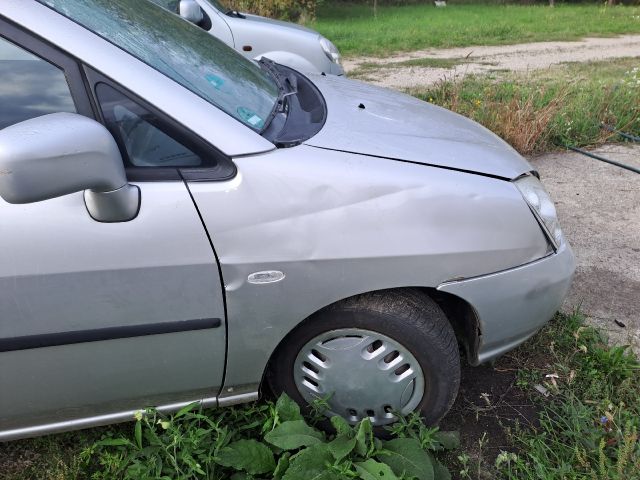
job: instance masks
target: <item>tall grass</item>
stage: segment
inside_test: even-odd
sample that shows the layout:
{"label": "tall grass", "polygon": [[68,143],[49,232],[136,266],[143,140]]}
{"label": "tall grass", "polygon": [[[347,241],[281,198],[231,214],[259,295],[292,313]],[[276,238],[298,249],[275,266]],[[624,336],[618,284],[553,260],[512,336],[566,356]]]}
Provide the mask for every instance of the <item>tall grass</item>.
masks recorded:
{"label": "tall grass", "polygon": [[552,149],[556,146],[568,145],[581,147],[597,145],[613,138],[618,139],[617,135],[600,127],[603,123],[636,135],[640,134],[640,59],[626,59],[588,64],[574,64],[521,76],[514,75],[500,76],[471,76],[459,81],[443,81],[428,90],[415,90],[410,92],[420,98],[472,118],[503,138],[523,155]]}

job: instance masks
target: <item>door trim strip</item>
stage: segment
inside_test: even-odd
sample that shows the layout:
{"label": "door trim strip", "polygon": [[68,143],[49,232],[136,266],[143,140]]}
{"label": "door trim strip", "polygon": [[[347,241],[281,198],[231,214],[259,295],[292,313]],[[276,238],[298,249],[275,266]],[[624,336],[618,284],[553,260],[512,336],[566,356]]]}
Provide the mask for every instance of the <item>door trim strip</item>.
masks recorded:
{"label": "door trim strip", "polygon": [[0,353],[14,351],[76,344],[155,335],[193,331],[217,328],[221,326],[221,318],[198,319],[148,324],[130,325],[52,333],[4,338],[0,338]]}

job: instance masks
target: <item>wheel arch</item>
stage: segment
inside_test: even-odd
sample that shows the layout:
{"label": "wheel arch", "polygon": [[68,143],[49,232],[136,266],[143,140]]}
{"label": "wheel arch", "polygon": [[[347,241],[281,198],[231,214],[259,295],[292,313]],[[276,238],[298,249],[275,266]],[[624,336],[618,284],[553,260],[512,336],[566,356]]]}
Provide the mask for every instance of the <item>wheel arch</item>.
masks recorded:
{"label": "wheel arch", "polygon": [[459,344],[463,347],[469,364],[473,366],[478,365],[478,348],[481,335],[480,323],[474,308],[463,299],[447,292],[442,292],[430,287],[410,287],[398,287],[374,290],[360,293],[342,298],[320,308],[315,311],[292,327],[276,346],[271,353],[263,371],[261,383],[261,388],[265,387],[265,378],[272,366],[273,360],[279,350],[293,332],[320,312],[356,297],[375,292],[406,290],[414,290],[434,301],[443,311],[455,333]]}

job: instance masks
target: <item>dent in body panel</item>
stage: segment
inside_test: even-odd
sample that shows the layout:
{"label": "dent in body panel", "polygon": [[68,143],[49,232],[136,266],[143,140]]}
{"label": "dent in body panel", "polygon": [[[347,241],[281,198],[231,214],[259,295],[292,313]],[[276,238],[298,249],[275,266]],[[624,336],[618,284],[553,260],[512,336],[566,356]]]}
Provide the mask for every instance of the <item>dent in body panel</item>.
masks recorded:
{"label": "dent in body panel", "polygon": [[[541,230],[517,190],[510,182],[443,169],[299,146],[265,155],[235,159],[243,180],[230,189],[224,184],[190,182],[189,186],[219,255],[227,292],[229,347],[226,385],[259,383],[263,367],[277,344],[294,326],[314,312],[338,300],[371,290],[408,286],[434,287],[451,278],[466,278],[517,266],[546,255],[547,244]],[[264,270],[280,270],[287,276],[282,282],[266,285],[251,285],[246,280],[250,273]]]}

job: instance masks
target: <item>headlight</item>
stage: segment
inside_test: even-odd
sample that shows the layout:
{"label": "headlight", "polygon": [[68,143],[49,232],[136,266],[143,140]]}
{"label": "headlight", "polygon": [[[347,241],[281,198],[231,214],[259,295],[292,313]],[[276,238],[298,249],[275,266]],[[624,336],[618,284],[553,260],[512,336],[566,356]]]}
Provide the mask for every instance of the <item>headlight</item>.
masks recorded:
{"label": "headlight", "polygon": [[328,58],[333,62],[339,65],[340,64],[341,56],[336,46],[330,41],[324,37],[320,37],[319,42],[322,49]]}
{"label": "headlight", "polygon": [[560,246],[563,240],[563,235],[559,223],[555,207],[549,195],[540,181],[534,175],[527,175],[515,181],[515,184],[520,191],[523,197],[546,231],[548,237],[556,249]]}

